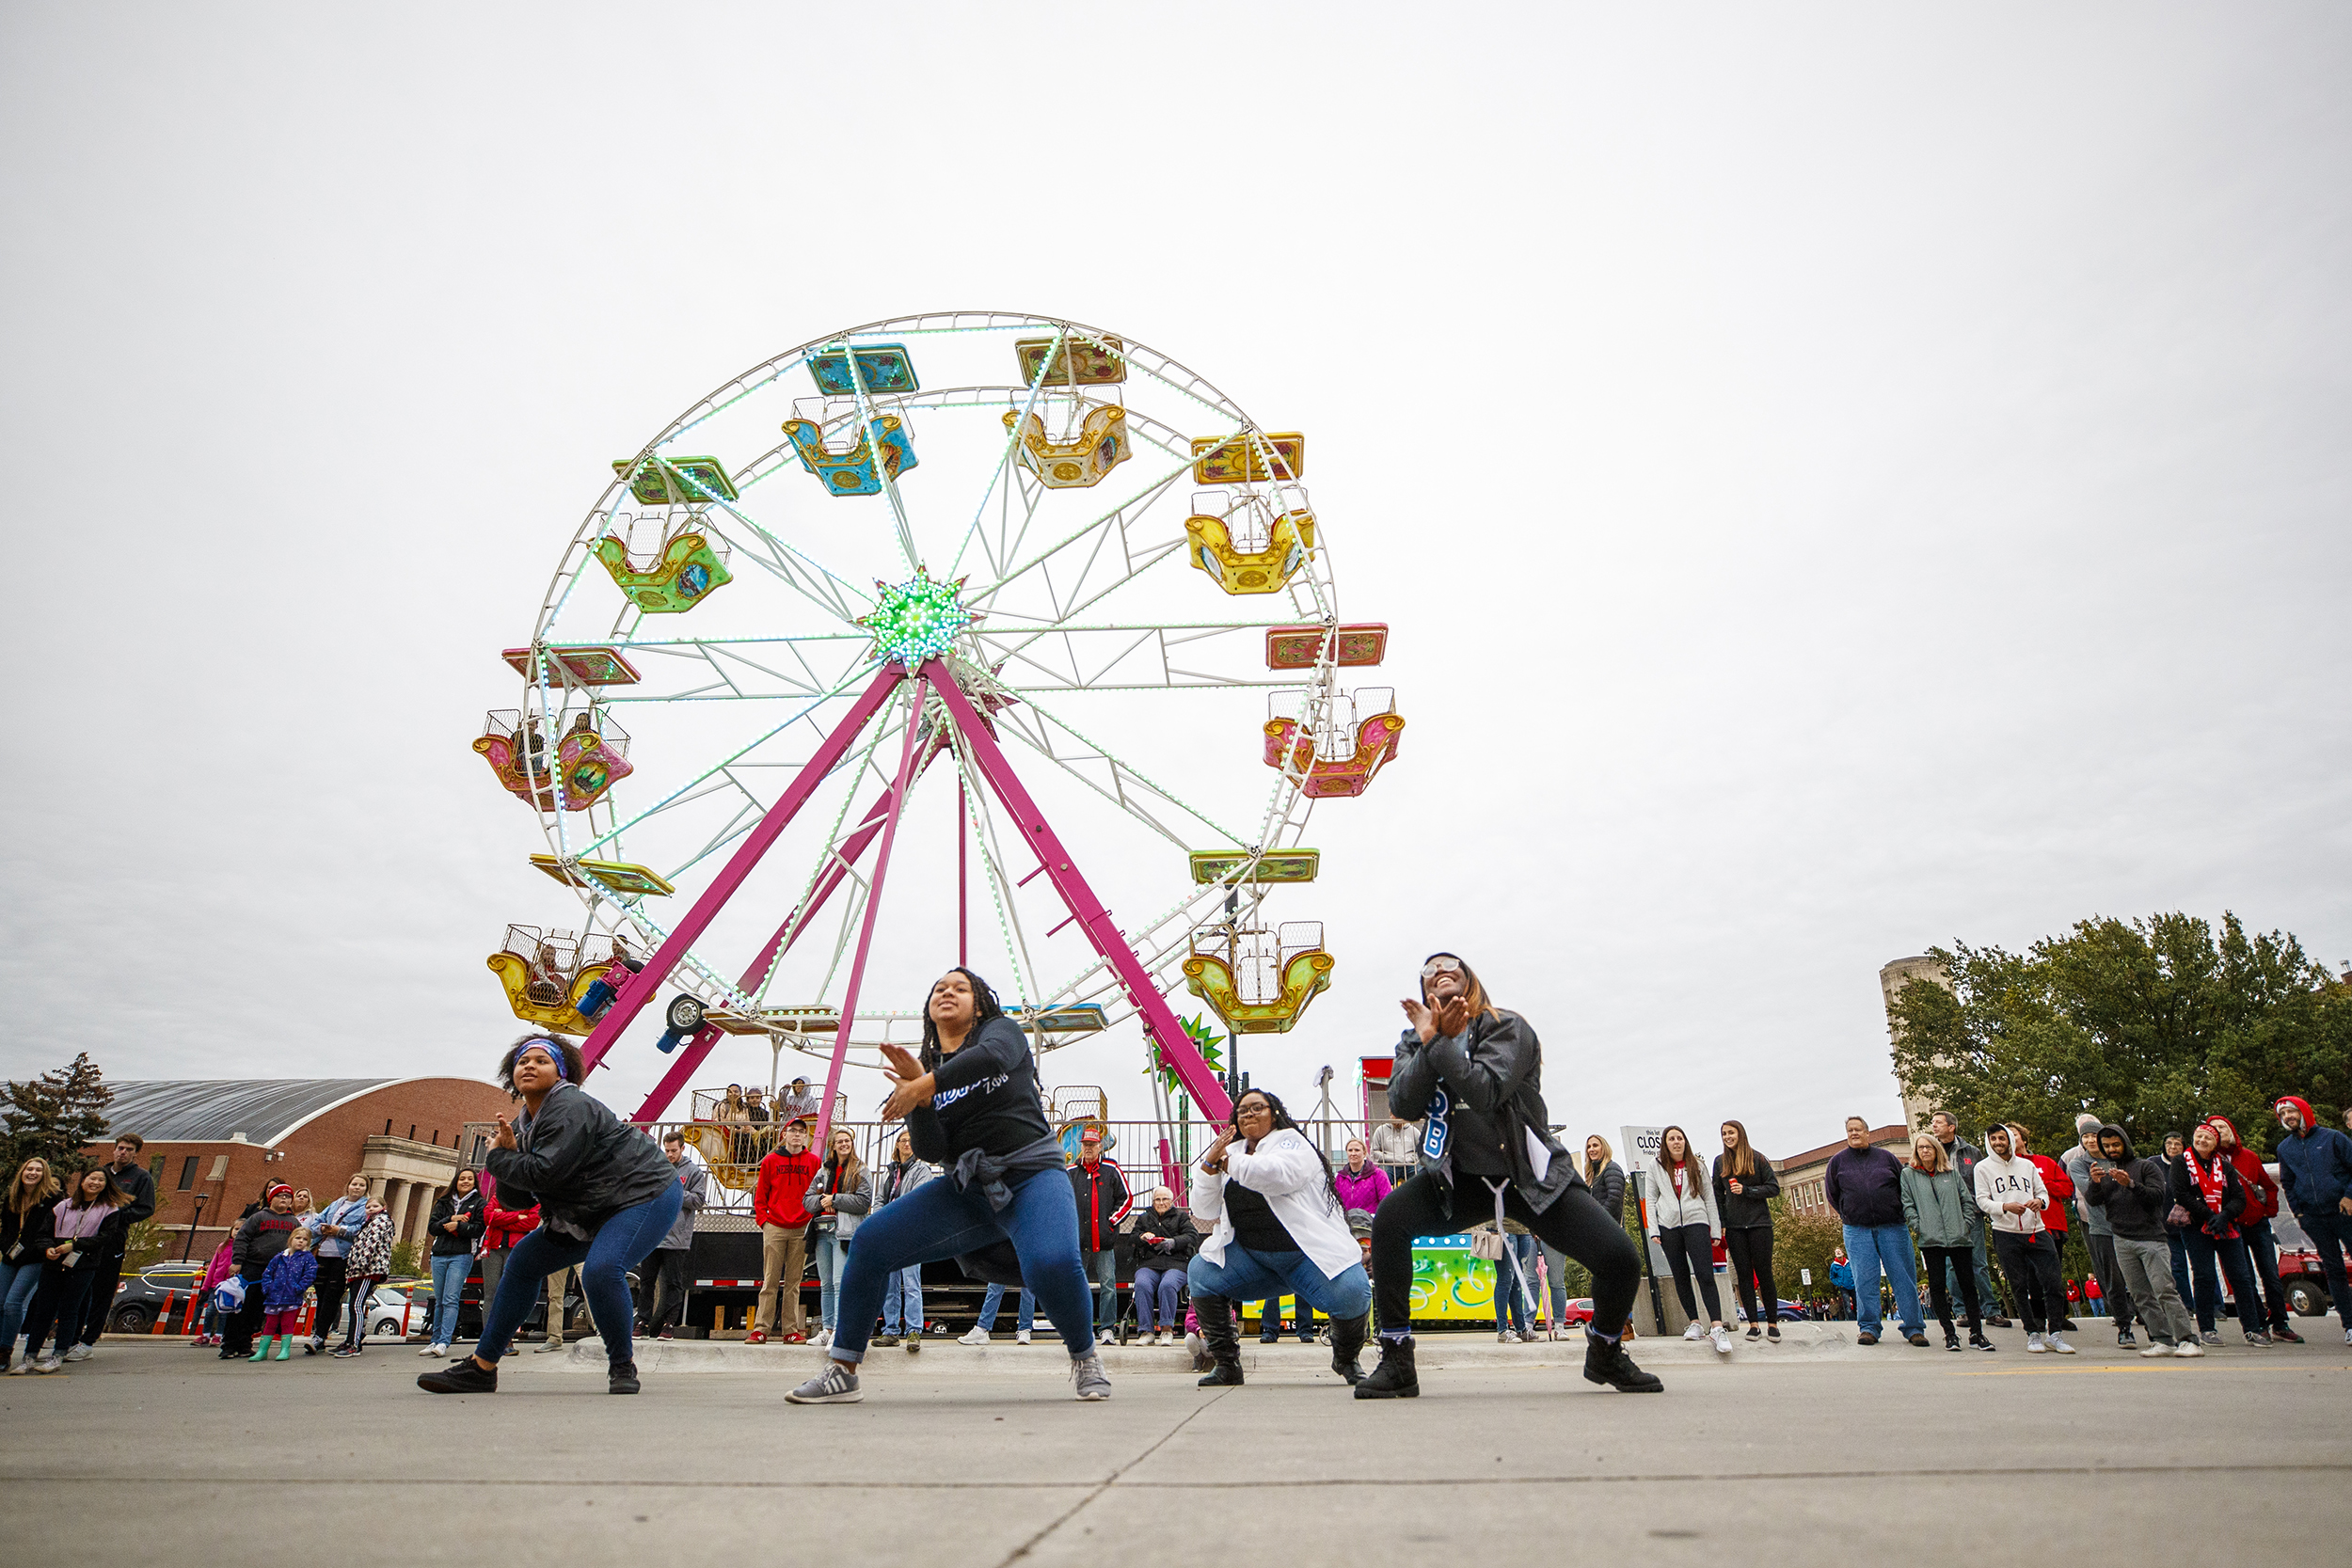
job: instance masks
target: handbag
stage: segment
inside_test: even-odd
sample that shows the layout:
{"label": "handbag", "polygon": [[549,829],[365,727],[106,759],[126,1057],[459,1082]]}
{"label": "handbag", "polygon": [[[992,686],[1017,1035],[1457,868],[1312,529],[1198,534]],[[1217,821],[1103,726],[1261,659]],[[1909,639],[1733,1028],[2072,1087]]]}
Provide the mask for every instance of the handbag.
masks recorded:
{"label": "handbag", "polygon": [[2185,1205],[2174,1203],[2165,1217],[2165,1224],[2169,1227],[2179,1229],[2188,1228],[2192,1223],[2192,1219]]}

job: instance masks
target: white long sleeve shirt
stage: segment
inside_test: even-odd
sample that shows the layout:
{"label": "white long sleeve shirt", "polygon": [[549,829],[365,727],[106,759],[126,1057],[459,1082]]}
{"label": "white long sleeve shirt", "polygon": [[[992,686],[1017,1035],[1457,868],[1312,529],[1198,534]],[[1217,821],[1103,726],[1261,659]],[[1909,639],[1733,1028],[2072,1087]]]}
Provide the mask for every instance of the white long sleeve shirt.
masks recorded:
{"label": "white long sleeve shirt", "polygon": [[[1978,1205],[1996,1230],[2033,1235],[2046,1228],[2041,1212],[2051,1201],[2039,1169],[2027,1160],[2017,1158],[2002,1159],[1989,1153],[1975,1165],[1974,1185]],[[2005,1212],[2003,1203],[2021,1202],[2031,1205],[2023,1213]]]}
{"label": "white long sleeve shirt", "polygon": [[1323,1164],[1311,1144],[1296,1131],[1280,1128],[1260,1141],[1253,1154],[1238,1140],[1227,1146],[1225,1173],[1213,1173],[1193,1167],[1189,1206],[1195,1224],[1209,1232],[1199,1255],[1220,1266],[1236,1232],[1225,1208],[1224,1192],[1228,1180],[1238,1181],[1259,1194],[1302,1252],[1327,1275],[1332,1278],[1361,1260],[1361,1253],[1327,1185]]}

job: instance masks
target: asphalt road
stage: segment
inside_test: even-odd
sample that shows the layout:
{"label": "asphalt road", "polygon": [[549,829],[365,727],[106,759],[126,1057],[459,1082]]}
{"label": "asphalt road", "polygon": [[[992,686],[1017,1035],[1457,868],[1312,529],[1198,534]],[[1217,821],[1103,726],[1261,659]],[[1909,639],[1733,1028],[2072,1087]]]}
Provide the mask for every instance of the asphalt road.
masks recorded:
{"label": "asphalt road", "polygon": [[2138,1361],[2092,1330],[2076,1358],[2026,1357],[2012,1333],[1997,1356],[1828,1342],[1741,1351],[1727,1365],[1679,1342],[1637,1350],[1669,1383],[1663,1396],[1622,1396],[1581,1382],[1570,1349],[1424,1339],[1422,1398],[1355,1402],[1312,1347],[1258,1348],[1246,1387],[1199,1390],[1177,1351],[1114,1353],[1111,1402],[1075,1403],[1050,1339],[1020,1352],[933,1343],[918,1358],[877,1351],[862,1405],[802,1409],[780,1397],[818,1354],[802,1347],[645,1355],[642,1396],[607,1396],[596,1348],[509,1360],[495,1398],[429,1398],[412,1386],[428,1362],[395,1345],[351,1362],[224,1363],[178,1340],[107,1340],[97,1357],[56,1376],[0,1379],[0,1506],[10,1561],[50,1565],[201,1559],[248,1565],[643,1561],[941,1564],[1120,1563],[1216,1555],[1357,1564],[1516,1560],[1543,1541],[1582,1558],[1639,1553],[1644,1563],[1897,1560],[1936,1533],[1973,1560],[2098,1560],[2207,1543],[2325,1543],[2352,1527],[2352,1350],[2341,1344],[2225,1349],[2201,1362]]}

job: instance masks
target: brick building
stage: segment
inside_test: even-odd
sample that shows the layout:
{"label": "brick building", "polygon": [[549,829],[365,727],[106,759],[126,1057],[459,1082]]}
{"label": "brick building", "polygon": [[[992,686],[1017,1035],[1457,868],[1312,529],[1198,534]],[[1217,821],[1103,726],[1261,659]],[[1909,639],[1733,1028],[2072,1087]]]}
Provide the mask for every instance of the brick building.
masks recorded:
{"label": "brick building", "polygon": [[[158,1218],[173,1234],[167,1256],[206,1256],[267,1183],[282,1180],[311,1192],[322,1206],[341,1195],[352,1174],[361,1174],[393,1214],[396,1241],[421,1237],[433,1200],[452,1182],[461,1161],[460,1141],[468,1123],[485,1124],[512,1105],[506,1094],[487,1082],[450,1077],[403,1079],[155,1081],[119,1083],[107,1113],[111,1132],[137,1132],[157,1190]],[[111,1145],[88,1145],[91,1155],[103,1158]]]}
{"label": "brick building", "polygon": [[[1831,1158],[1847,1145],[1842,1135],[1837,1141],[1773,1163],[1788,1208],[1798,1212],[1829,1212],[1824,1193],[1825,1170]],[[1904,1125],[1898,1124],[1871,1129],[1868,1140],[1873,1147],[1891,1147],[1899,1159],[1907,1158],[1910,1132]]]}

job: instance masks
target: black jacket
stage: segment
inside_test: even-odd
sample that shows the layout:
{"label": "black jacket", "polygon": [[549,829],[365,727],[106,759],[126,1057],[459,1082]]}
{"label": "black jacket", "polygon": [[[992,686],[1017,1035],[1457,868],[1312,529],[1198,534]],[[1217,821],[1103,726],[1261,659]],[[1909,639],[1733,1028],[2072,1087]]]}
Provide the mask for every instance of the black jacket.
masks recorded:
{"label": "black jacket", "polygon": [[606,1106],[576,1085],[561,1082],[543,1100],[536,1116],[526,1115],[516,1125],[517,1149],[492,1148],[485,1160],[485,1167],[498,1183],[501,1208],[541,1207],[544,1223],[556,1223],[590,1235],[618,1211],[657,1197],[677,1181],[677,1175],[657,1143],[622,1121]]}
{"label": "black jacket", "polygon": [[2123,1129],[2109,1123],[2100,1129],[2102,1143],[2109,1133],[2121,1139],[2125,1152],[2120,1164],[2109,1164],[2103,1154],[2093,1160],[2090,1180],[2081,1188],[2086,1203],[2104,1212],[2116,1235],[2145,1242],[2165,1241],[2164,1217],[2172,1203],[2169,1165],[2160,1157],[2137,1157]]}
{"label": "black jacket", "polygon": [[[1134,1264],[1136,1269],[1183,1269],[1204,1239],[1183,1208],[1172,1208],[1164,1215],[1148,1207],[1136,1212],[1131,1233],[1134,1238]],[[1162,1239],[1166,1245],[1148,1244],[1141,1239],[1146,1231]]]}
{"label": "black jacket", "polygon": [[1779,1183],[1768,1159],[1752,1151],[1756,1169],[1753,1175],[1740,1179],[1743,1192],[1734,1195],[1728,1189],[1727,1155],[1718,1155],[1713,1162],[1713,1185],[1717,1208],[1726,1227],[1769,1227],[1772,1221],[1768,1201],[1780,1191]]}
{"label": "black jacket", "polygon": [[[433,1205],[427,1224],[432,1242],[431,1256],[451,1257],[470,1255],[475,1241],[485,1232],[484,1213],[485,1199],[478,1190],[461,1199],[453,1192],[443,1194]],[[453,1231],[443,1228],[448,1221],[461,1216],[464,1222]]]}
{"label": "black jacket", "polygon": [[2218,1216],[2206,1201],[2196,1179],[2188,1170],[2186,1161],[2194,1152],[2189,1150],[2181,1161],[2169,1162],[2173,1200],[2185,1208],[2191,1216],[2191,1227],[2212,1235],[2217,1229],[2234,1225],[2247,1207],[2247,1196],[2231,1160],[2224,1156],[2219,1161],[2223,1190]]}
{"label": "black jacket", "polygon": [[[47,1261],[45,1267],[53,1273],[63,1274],[70,1263],[75,1268],[87,1271],[123,1254],[129,1205],[109,1211],[91,1236],[73,1240],[73,1250],[58,1259]],[[54,1245],[62,1238],[55,1230],[58,1210],[68,1201],[62,1197],[50,1207],[49,1218],[53,1233],[41,1243],[44,1248]]]}
{"label": "black jacket", "polygon": [[1627,1180],[1625,1172],[1616,1161],[1612,1160],[1605,1163],[1596,1180],[1588,1184],[1600,1205],[1619,1226],[1623,1225]]}
{"label": "black jacket", "polygon": [[117,1186],[129,1196],[130,1201],[118,1212],[123,1216],[123,1225],[116,1233],[109,1259],[121,1257],[126,1252],[128,1228],[151,1217],[156,1211],[156,1193],[152,1175],[142,1165],[135,1164],[127,1169],[118,1170],[110,1164],[105,1167],[113,1178]]}
{"label": "black jacket", "polygon": [[[1518,1014],[1490,1006],[1456,1037],[1436,1036],[1424,1046],[1414,1028],[1404,1029],[1395,1050],[1388,1099],[1391,1113],[1410,1120],[1434,1114],[1440,1088],[1449,1101],[1445,1113],[1450,1132],[1447,1153],[1434,1160],[1423,1151],[1421,1170],[1452,1188],[1456,1171],[1507,1174],[1530,1207],[1542,1213],[1568,1188],[1584,1186],[1577,1162],[1549,1131],[1549,1114],[1540,1091],[1541,1044],[1531,1024]],[[1542,1178],[1536,1177],[1528,1146],[1531,1136],[1546,1151],[1548,1162]]]}
{"label": "black jacket", "polygon": [[0,1204],[0,1262],[22,1264],[39,1262],[54,1237],[53,1214],[56,1197],[34,1205],[21,1217],[5,1204]]}
{"label": "black jacket", "polygon": [[1133,1197],[1120,1168],[1107,1157],[1098,1159],[1095,1170],[1089,1173],[1081,1162],[1068,1167],[1077,1211],[1078,1232],[1082,1251],[1104,1251],[1116,1249],[1120,1221],[1132,1207]]}

